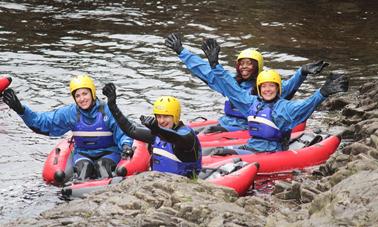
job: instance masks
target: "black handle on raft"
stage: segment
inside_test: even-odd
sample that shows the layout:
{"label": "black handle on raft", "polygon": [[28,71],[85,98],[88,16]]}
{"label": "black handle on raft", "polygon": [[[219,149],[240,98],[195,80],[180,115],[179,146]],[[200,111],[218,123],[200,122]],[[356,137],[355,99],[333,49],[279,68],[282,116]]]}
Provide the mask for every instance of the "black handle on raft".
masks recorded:
{"label": "black handle on raft", "polygon": [[59,157],[58,159],[61,149],[60,148],[56,148],[55,151],[56,158],[55,156],[54,160],[53,165],[57,165],[58,163],[58,161]]}
{"label": "black handle on raft", "polygon": [[190,122],[194,122],[199,119],[204,120],[202,121],[207,121],[208,119],[204,117],[200,116],[198,117],[197,117],[191,120]]}

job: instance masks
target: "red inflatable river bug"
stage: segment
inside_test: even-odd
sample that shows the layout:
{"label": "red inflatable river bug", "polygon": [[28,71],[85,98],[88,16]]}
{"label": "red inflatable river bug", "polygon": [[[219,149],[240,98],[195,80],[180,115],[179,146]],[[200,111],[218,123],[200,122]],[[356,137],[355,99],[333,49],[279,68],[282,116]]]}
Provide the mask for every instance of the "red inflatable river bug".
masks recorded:
{"label": "red inflatable river bug", "polygon": [[1,93],[11,84],[12,80],[11,78],[6,76],[2,76],[1,78],[0,76],[0,93]]}

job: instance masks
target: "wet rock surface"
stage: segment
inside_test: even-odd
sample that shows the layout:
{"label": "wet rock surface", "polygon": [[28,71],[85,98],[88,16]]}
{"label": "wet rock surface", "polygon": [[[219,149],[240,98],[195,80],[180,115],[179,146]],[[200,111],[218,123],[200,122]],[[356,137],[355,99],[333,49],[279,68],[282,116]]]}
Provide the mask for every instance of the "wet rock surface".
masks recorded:
{"label": "wet rock surface", "polygon": [[335,104],[343,103],[345,107],[341,109],[341,114],[339,118],[334,120],[337,126],[341,126],[346,129],[340,134],[344,140],[349,141],[344,147],[339,147],[338,151],[329,158],[327,162],[314,170],[310,176],[300,179],[300,183],[294,181],[287,185],[284,190],[274,195],[272,199],[280,198],[282,203],[287,203],[289,198],[297,202],[297,207],[291,208],[290,212],[279,210],[268,217],[266,221],[266,226],[376,226],[378,222],[378,143],[378,120],[376,116],[378,108],[377,100],[378,88],[378,82],[372,82],[362,86],[356,94],[350,94],[346,97],[330,98],[322,107],[326,109],[340,109]]}
{"label": "wet rock surface", "polygon": [[271,195],[257,194],[239,198],[232,190],[215,186],[200,180],[196,181],[173,175],[150,172],[142,173],[104,191],[94,193],[83,199],[77,199],[60,205],[48,211],[41,213],[39,217],[30,219],[19,219],[5,225],[8,226],[163,226],[375,226],[378,222],[378,110],[377,106],[378,82],[363,85],[356,94],[351,93],[345,96],[332,97],[321,107],[328,110],[339,111],[338,117],[327,123],[332,127],[340,127],[344,129],[341,135],[346,143],[324,164],[312,170],[310,174],[303,175],[289,182],[282,181],[276,183],[276,187]]}
{"label": "wet rock surface", "polygon": [[263,225],[265,217],[269,212],[271,205],[263,200],[252,197],[238,198],[236,193],[231,189],[213,186],[201,180],[195,181],[179,176],[154,172],[146,172],[125,180],[120,184],[101,192],[97,192],[84,199],[77,199],[43,213],[38,218],[32,219],[18,220],[8,226],[17,225],[60,226],[121,226],[125,225],[136,226],[222,226],[226,223],[230,226],[246,226]]}

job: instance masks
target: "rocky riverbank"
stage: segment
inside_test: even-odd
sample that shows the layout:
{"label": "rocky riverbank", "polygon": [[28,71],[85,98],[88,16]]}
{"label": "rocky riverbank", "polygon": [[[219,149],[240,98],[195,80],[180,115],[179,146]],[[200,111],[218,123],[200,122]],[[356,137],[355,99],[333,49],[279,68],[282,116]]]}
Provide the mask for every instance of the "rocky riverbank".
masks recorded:
{"label": "rocky riverbank", "polygon": [[324,164],[313,170],[312,174],[300,177],[291,182],[278,182],[272,196],[262,195],[257,195],[238,198],[232,190],[214,186],[200,180],[196,181],[190,180],[183,177],[150,172],[143,173],[128,179],[106,191],[95,193],[84,199],[78,199],[58,206],[48,211],[41,213],[39,217],[28,219],[19,219],[5,225],[8,226],[162,226],[374,226],[378,221],[378,92],[378,82],[363,85],[356,93],[329,99],[321,108],[341,111],[336,118],[328,119],[326,123],[332,127],[338,127],[343,128],[341,136],[347,142],[346,146],[342,147]]}

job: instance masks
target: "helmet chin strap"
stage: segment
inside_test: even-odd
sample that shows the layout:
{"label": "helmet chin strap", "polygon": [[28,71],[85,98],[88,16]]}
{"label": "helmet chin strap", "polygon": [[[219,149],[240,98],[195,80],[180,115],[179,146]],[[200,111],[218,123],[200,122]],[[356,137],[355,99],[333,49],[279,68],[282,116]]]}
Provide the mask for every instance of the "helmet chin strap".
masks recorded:
{"label": "helmet chin strap", "polygon": [[92,99],[92,103],[91,106],[86,110],[89,111],[95,106],[96,102],[97,101]]}

